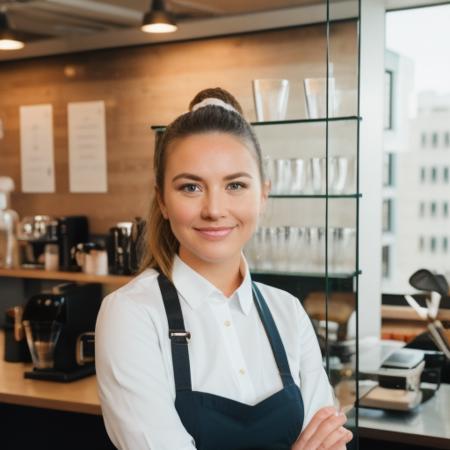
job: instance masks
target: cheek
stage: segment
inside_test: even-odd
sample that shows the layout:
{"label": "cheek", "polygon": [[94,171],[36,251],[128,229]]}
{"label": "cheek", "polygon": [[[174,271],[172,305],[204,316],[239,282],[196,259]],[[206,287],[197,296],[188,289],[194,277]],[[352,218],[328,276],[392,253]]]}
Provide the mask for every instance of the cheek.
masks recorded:
{"label": "cheek", "polygon": [[242,221],[242,222],[247,223],[252,225],[258,221],[260,216],[261,210],[261,205],[257,198],[252,198],[252,200],[248,202],[242,203],[239,207],[235,209],[236,213]]}
{"label": "cheek", "polygon": [[178,201],[173,203],[169,200],[167,204],[167,212],[169,220],[172,225],[190,224],[197,215],[196,209],[192,203],[193,202],[188,202]]}

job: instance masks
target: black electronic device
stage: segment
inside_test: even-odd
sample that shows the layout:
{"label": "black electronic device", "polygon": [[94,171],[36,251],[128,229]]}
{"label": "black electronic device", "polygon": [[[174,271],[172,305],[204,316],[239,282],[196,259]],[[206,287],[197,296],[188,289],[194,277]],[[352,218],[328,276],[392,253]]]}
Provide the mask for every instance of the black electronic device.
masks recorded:
{"label": "black electronic device", "polygon": [[34,367],[32,371],[25,372],[25,378],[39,379],[65,382],[75,380],[95,373],[94,363],[82,364],[77,359],[77,347],[81,336],[88,333],[92,336],[102,297],[101,284],[67,284],[58,287],[48,292],[42,292],[31,297],[26,304],[23,314],[23,323]]}

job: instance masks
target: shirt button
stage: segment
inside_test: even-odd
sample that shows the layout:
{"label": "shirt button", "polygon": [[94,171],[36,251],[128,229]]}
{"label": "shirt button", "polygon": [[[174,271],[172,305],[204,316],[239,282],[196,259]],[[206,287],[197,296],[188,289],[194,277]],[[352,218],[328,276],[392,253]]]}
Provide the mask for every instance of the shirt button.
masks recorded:
{"label": "shirt button", "polygon": [[224,323],[225,326],[227,327],[231,326],[231,322],[229,320],[225,320]]}
{"label": "shirt button", "polygon": [[245,369],[241,368],[239,371],[240,374],[243,375],[245,374]]}

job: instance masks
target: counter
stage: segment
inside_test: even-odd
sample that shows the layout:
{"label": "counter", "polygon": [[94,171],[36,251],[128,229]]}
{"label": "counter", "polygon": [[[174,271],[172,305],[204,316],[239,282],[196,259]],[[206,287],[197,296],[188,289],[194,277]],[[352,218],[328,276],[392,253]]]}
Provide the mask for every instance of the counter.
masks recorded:
{"label": "counter", "polygon": [[58,383],[45,381],[25,379],[22,374],[32,367],[31,363],[27,364],[21,363],[9,363],[4,361],[4,333],[0,331],[0,402],[19,405],[73,412],[97,415],[101,414],[100,404],[97,392],[97,385],[95,376],[91,376],[87,378],[69,383]]}
{"label": "counter", "polygon": [[435,396],[419,406],[416,411],[408,413],[398,412],[390,412],[373,409],[360,408],[359,419],[359,436],[392,442],[396,442],[426,447],[428,449],[450,449],[450,384],[442,384]]}
{"label": "counter", "polygon": [[[450,385],[443,384],[435,396],[418,407],[416,411],[409,413],[398,413],[360,408],[359,425],[359,432],[362,437],[393,442],[400,442],[413,445],[421,445],[427,448],[450,449]],[[0,331],[0,403],[4,403],[95,415],[101,415],[100,405],[97,390],[96,378],[93,376],[68,384],[24,379],[23,372],[31,368],[31,364],[17,363],[8,363],[3,360],[4,340],[4,334]]]}

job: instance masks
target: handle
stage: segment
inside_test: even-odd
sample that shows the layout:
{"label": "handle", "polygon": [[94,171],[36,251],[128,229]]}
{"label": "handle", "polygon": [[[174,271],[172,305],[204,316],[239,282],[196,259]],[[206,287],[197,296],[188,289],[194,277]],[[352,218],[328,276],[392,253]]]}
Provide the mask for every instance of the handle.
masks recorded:
{"label": "handle", "polygon": [[95,341],[95,332],[87,332],[81,334],[77,337],[76,346],[76,360],[77,364],[81,366],[88,363],[94,362],[95,358],[95,349],[94,345]]}

